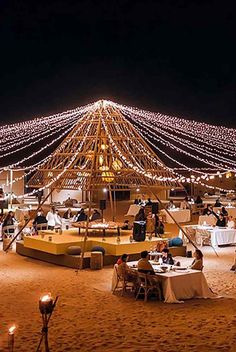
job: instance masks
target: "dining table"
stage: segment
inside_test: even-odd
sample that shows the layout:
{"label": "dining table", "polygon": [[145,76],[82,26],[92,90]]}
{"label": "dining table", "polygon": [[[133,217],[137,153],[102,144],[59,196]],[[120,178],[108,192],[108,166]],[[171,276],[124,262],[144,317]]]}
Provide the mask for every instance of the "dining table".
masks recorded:
{"label": "dining table", "polygon": [[166,210],[167,209],[162,209],[160,213],[162,214],[160,215],[164,215],[167,223],[174,223],[174,221],[172,218],[173,217],[178,223],[183,223],[190,222],[191,218],[191,213],[190,209],[185,209],[175,208],[168,211],[172,215],[172,217],[171,217]]}
{"label": "dining table", "polygon": [[[205,277],[203,272],[198,270],[194,270],[186,267],[165,265],[164,266],[154,261],[149,260],[152,265],[156,276],[161,284],[164,300],[165,303],[182,303],[186,300],[196,298],[212,299],[218,297],[210,289],[208,285]],[[137,261],[134,261],[126,263],[132,270],[137,270]],[[163,270],[163,267],[166,267],[166,270]]]}
{"label": "dining table", "polygon": [[220,246],[236,244],[236,230],[234,229],[220,227],[214,226],[216,227],[208,226],[197,226],[196,229],[196,242],[200,244],[202,243],[201,238],[203,237],[207,238],[208,237],[210,242],[213,247]]}

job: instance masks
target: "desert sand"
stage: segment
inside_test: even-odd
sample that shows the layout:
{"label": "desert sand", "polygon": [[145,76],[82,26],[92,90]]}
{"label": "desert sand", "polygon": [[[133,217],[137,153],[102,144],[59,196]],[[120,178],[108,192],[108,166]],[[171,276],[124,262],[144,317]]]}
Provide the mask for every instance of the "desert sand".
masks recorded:
{"label": "desert sand", "polygon": [[[218,249],[218,259],[210,247],[204,247],[205,262],[204,272],[210,287],[223,298],[212,300],[189,300],[182,304],[167,304],[154,300],[145,303],[141,300],[135,301],[133,297],[129,295],[122,297],[118,293],[114,295],[110,292],[112,272],[111,267],[98,271],[85,270],[81,271],[77,275],[73,269],[65,268],[22,257],[13,252],[7,254],[0,251],[0,273],[1,281],[0,294],[1,300],[0,351],[7,351],[7,329],[10,324],[16,323],[18,327],[15,337],[15,351],[21,352],[35,351],[40,336],[41,324],[40,315],[38,309],[38,299],[44,293],[50,292],[54,296],[59,295],[58,303],[50,323],[49,339],[51,350],[56,352],[67,351],[164,351],[168,352],[181,351],[215,351],[232,352],[236,350],[236,275],[229,270],[235,256],[235,247],[222,248]],[[192,261],[184,258],[182,262]]]}

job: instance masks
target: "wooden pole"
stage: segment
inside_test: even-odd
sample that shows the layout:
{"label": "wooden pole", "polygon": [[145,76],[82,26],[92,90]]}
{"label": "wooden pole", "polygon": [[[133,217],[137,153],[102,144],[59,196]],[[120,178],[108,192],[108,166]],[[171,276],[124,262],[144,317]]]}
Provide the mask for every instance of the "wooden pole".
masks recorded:
{"label": "wooden pole", "polygon": [[[4,249],[6,253],[12,244],[20,234],[21,234],[24,229],[32,219],[31,216],[26,222],[24,225],[13,238],[6,248]],[[43,201],[42,203],[38,204],[38,206],[36,210],[36,212],[38,211],[48,198],[51,194],[53,192],[54,188],[52,188],[47,196]]]}
{"label": "wooden pole", "polygon": [[113,193],[114,195],[114,220],[116,220],[117,211],[116,202],[116,193],[115,188],[113,192],[115,193]]}
{"label": "wooden pole", "polygon": [[111,189],[110,184],[108,190],[109,188],[109,194],[111,209],[112,215],[112,219],[114,222],[114,206],[113,202]]}
{"label": "wooden pole", "polygon": [[96,157],[97,150],[99,137],[101,128],[101,119],[99,119],[98,126],[97,130],[95,143],[93,157],[92,161],[91,170],[89,181],[88,189],[89,193],[89,211],[86,223],[85,233],[84,238],[81,255],[78,268],[76,269],[76,273],[78,273],[78,269],[80,269],[80,271],[83,267],[83,263],[86,246],[87,239],[88,237],[89,219],[91,215],[91,208],[92,204],[91,189],[92,180],[93,170],[95,165]]}
{"label": "wooden pole", "polygon": [[12,210],[12,203],[13,199],[12,195],[13,191],[13,171],[10,167],[9,171],[10,177],[10,185],[9,183],[10,188],[9,186],[10,192],[10,203],[9,201],[10,205],[10,209]]}

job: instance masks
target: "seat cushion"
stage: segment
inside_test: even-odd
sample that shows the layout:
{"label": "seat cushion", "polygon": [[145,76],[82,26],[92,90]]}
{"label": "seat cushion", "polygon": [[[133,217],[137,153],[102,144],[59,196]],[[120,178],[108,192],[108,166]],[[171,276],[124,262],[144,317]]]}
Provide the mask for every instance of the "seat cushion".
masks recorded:
{"label": "seat cushion", "polygon": [[70,255],[80,255],[81,253],[81,247],[77,246],[71,246],[67,248],[67,254]]}
{"label": "seat cushion", "polygon": [[175,238],[174,238],[169,241],[169,247],[175,246],[177,247],[181,247],[183,244],[183,240],[181,238],[177,237]]}
{"label": "seat cushion", "polygon": [[100,252],[102,252],[104,256],[105,254],[105,249],[103,247],[99,246],[94,246],[91,250],[91,252],[97,252],[95,251]]}

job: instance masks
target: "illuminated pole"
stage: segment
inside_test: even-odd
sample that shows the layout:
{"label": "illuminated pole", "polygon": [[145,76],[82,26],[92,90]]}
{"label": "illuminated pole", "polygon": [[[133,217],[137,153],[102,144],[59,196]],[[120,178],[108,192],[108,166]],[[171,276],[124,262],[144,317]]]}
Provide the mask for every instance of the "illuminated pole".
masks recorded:
{"label": "illuminated pole", "polygon": [[10,208],[12,211],[12,195],[13,191],[12,193],[13,183],[13,169],[10,168],[9,170],[10,178],[10,182],[9,184],[10,188],[9,186],[10,194],[9,202],[10,204]]}

